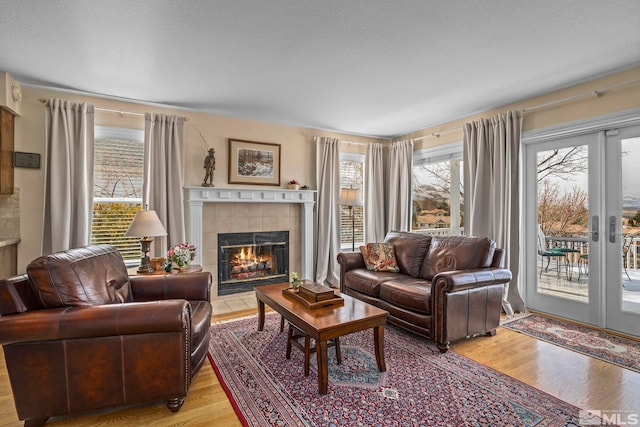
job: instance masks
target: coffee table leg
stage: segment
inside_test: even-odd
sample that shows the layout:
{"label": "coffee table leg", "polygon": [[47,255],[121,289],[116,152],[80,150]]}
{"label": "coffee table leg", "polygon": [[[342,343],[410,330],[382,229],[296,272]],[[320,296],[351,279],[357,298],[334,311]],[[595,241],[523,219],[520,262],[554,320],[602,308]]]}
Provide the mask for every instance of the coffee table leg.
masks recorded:
{"label": "coffee table leg", "polygon": [[381,372],[385,372],[386,368],[384,356],[384,325],[374,327],[374,342],[376,359],[378,367]]}
{"label": "coffee table leg", "polygon": [[319,394],[326,394],[328,390],[328,372],[327,349],[327,340],[316,342],[317,363],[318,367],[318,376]]}
{"label": "coffee table leg", "polygon": [[258,300],[258,331],[262,331],[264,327],[265,315],[265,305],[263,301]]}

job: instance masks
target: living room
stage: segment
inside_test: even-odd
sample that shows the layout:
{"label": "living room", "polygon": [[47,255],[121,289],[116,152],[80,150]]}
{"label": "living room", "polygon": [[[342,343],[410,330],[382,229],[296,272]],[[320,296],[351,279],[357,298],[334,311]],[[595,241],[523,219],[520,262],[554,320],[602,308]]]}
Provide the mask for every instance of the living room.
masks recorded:
{"label": "living room", "polygon": [[[332,129],[319,126],[290,124],[283,121],[244,117],[239,114],[210,112],[191,107],[180,107],[130,96],[111,96],[74,86],[58,87],[45,77],[39,77],[43,83],[26,82],[14,72],[10,56],[0,59],[0,69],[16,79],[21,88],[20,114],[15,117],[14,151],[39,154],[41,161],[41,168],[14,168],[14,195],[0,197],[0,207],[18,219],[2,230],[2,236],[20,239],[17,249],[17,273],[24,273],[27,264],[42,254],[45,181],[45,106],[40,99],[61,99],[95,105],[95,125],[144,130],[144,113],[151,112],[184,117],[184,187],[201,187],[203,180],[204,146],[215,148],[218,160],[213,178],[213,187],[252,190],[266,188],[261,186],[229,183],[229,138],[279,144],[281,148],[280,182],[267,189],[283,190],[289,180],[296,180],[318,191],[315,137],[333,137],[342,141],[342,151],[363,156],[368,144],[387,144],[413,138],[415,152],[431,149],[462,141],[464,124],[510,111],[524,111],[523,135],[533,135],[544,129],[635,110],[640,106],[640,67],[637,62],[604,70],[588,78],[569,81],[534,96],[494,105],[483,105],[462,116],[451,116],[440,122],[423,121],[428,126],[409,128],[404,132],[390,135]],[[112,422],[164,425],[180,422],[190,425],[240,425],[213,370],[205,365],[178,418],[170,417],[161,406],[127,409],[121,420],[119,413],[91,415],[70,422],[94,424],[106,419]],[[563,368],[568,372],[571,365],[589,365],[582,360],[539,343],[501,330],[496,337],[481,338],[452,345],[451,349],[493,367],[500,364],[501,355],[516,342],[522,349],[517,351],[526,362],[520,362],[524,368],[496,367],[517,378],[525,369],[533,370],[538,361],[557,364],[546,376],[560,375]],[[582,389],[603,387],[593,401],[583,393],[568,391],[572,379],[564,377],[565,384],[550,386],[539,378],[529,378],[533,385],[583,408],[605,407],[610,396],[619,407],[640,401],[637,392],[629,390],[639,385],[638,374],[623,370],[611,371],[598,364],[595,369],[617,377],[615,392],[599,383],[576,382]],[[206,212],[205,221],[228,224],[249,222],[256,213],[240,209],[236,206]],[[18,425],[5,368],[1,408],[8,425]],[[212,237],[199,248],[204,271],[215,271],[215,252],[211,246]],[[300,236],[293,235],[290,271],[303,271]],[[217,299],[224,301],[230,298],[213,296],[215,321],[256,313],[253,308],[227,313],[216,310]],[[292,233],[300,231],[300,215],[295,204],[288,207],[287,227]],[[262,210],[264,223],[282,215]],[[591,376],[593,368],[586,367],[578,375]],[[218,232],[217,226],[204,231],[213,234]],[[175,78],[176,82],[189,77],[187,73]]]}

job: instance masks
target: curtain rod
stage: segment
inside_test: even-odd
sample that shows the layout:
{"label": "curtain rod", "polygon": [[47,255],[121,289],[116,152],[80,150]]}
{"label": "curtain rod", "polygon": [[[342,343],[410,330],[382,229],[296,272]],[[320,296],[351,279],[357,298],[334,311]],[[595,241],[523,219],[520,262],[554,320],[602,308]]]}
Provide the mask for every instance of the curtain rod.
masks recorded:
{"label": "curtain rod", "polygon": [[[521,110],[524,114],[535,110],[541,109],[563,103],[591,96],[600,97],[607,92],[616,89],[639,83],[640,83],[640,79],[638,79],[612,85],[599,89],[588,92],[586,92],[552,101],[532,106]],[[414,138],[414,140],[421,140],[430,137],[439,137],[443,134],[461,130],[462,126],[461,126],[444,129],[440,131]]]}
{"label": "curtain rod", "polygon": [[[116,113],[122,116],[122,115],[126,114],[130,115],[143,116],[146,114],[144,113],[137,112],[122,110],[114,109],[94,106],[94,109],[102,111]],[[39,100],[43,104],[47,102],[47,99],[43,98],[38,98],[38,102]],[[185,122],[188,121],[188,117],[183,117]]]}
{"label": "curtain rod", "polygon": [[428,135],[426,135],[414,138],[412,139],[415,141],[421,140],[430,137],[434,137],[438,138],[443,134],[445,134],[460,130],[460,127],[451,127],[453,128],[448,128],[440,131],[438,132],[434,132]]}
{"label": "curtain rod", "polygon": [[638,79],[629,81],[612,85],[599,89],[563,98],[545,103],[522,109],[523,113],[529,112],[535,110],[544,108],[558,104],[586,97],[592,96],[601,97],[605,93],[611,90],[620,88],[635,84],[640,82],[640,79]]}

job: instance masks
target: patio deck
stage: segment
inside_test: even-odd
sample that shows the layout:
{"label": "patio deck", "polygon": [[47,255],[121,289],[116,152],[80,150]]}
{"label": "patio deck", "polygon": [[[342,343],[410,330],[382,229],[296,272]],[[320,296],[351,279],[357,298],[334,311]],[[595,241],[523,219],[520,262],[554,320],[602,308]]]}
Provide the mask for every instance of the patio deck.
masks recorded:
{"label": "patio deck", "polygon": [[[568,274],[562,263],[559,277],[554,265],[555,261],[552,261],[548,271],[543,271],[541,277],[538,278],[538,288],[540,292],[560,297],[578,301],[587,302],[587,290],[588,273],[578,271],[578,267],[576,263],[571,264]],[[623,311],[640,312],[640,270],[634,269],[627,269],[628,276],[622,271],[623,301]]]}

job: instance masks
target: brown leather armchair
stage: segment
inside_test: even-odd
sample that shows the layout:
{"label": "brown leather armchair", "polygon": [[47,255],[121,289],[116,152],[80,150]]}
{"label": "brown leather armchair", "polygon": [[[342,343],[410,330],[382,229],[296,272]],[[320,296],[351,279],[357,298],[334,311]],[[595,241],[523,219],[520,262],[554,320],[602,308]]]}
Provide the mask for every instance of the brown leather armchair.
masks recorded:
{"label": "brown leather armchair", "polygon": [[49,417],[69,415],[91,410],[166,400],[168,408],[175,412],[181,408],[191,383],[206,358],[212,310],[209,298],[211,275],[207,272],[169,275],[129,276],[120,253],[109,245],[96,245],[61,252],[36,259],[28,265],[26,274],[0,281],[0,336],[18,416],[28,426],[44,425]]}

